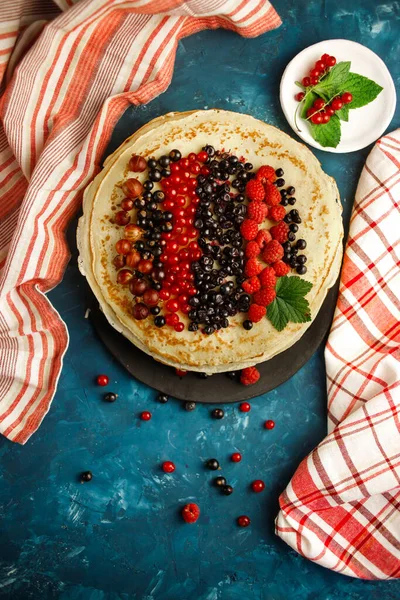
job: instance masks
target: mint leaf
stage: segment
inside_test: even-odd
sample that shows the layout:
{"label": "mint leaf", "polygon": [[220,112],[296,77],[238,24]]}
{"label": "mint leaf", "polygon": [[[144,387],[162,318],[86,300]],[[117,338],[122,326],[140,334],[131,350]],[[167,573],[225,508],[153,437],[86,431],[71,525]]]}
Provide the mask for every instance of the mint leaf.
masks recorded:
{"label": "mint leaf", "polygon": [[323,147],[336,147],[339,143],[341,138],[341,134],[340,121],[337,115],[333,115],[328,123],[315,125],[310,122],[311,132],[314,139]]}
{"label": "mint leaf", "polygon": [[348,91],[353,95],[353,99],[349,106],[350,109],[354,109],[362,107],[373,101],[383,89],[381,86],[368,78],[354,73],[350,73],[341,92]]}
{"label": "mint leaf", "polygon": [[345,104],[339,111],[336,111],[336,116],[340,117],[338,118],[340,119],[347,122],[349,119],[349,105]]}
{"label": "mint leaf", "polygon": [[313,103],[318,97],[314,92],[310,91],[305,97],[302,104],[300,116],[304,119],[308,118],[307,117],[307,110],[312,107]]}
{"label": "mint leaf", "polygon": [[338,63],[325,75],[313,89],[316,92],[322,96],[327,101],[336,95],[343,91],[347,91],[347,86],[344,90],[344,86],[347,82],[351,63],[349,61]]}
{"label": "mint leaf", "polygon": [[277,331],[281,331],[285,328],[289,321],[297,323],[302,323],[310,321],[311,317],[309,304],[304,296],[312,289],[312,284],[296,276],[288,277],[286,276],[278,278],[276,289],[277,298],[267,307],[267,316]]}

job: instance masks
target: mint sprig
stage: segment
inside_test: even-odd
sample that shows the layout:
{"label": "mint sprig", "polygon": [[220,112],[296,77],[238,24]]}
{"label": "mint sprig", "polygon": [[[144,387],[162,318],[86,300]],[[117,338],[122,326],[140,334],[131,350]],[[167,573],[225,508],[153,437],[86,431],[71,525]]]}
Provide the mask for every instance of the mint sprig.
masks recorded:
{"label": "mint sprig", "polygon": [[312,287],[312,283],[302,279],[297,276],[285,276],[278,278],[276,286],[276,297],[272,303],[267,307],[267,317],[277,331],[281,331],[285,328],[289,321],[296,323],[302,323],[311,321],[310,305],[305,297]]}
{"label": "mint sprig", "polygon": [[[375,82],[364,76],[350,72],[351,61],[339,62],[323,76],[316,85],[305,88],[300,82],[295,83],[305,92],[305,96],[300,105],[300,116],[308,121],[313,138],[323,147],[337,147],[341,138],[341,131],[340,120],[348,122],[350,110],[360,108],[375,100],[383,88]],[[346,104],[332,116],[328,123],[320,124],[313,124],[307,115],[307,111],[311,108],[316,98],[322,98],[327,106],[335,97],[339,96],[345,92],[350,92],[353,98],[350,104]],[[295,123],[297,124],[296,116],[297,109],[295,115]]]}

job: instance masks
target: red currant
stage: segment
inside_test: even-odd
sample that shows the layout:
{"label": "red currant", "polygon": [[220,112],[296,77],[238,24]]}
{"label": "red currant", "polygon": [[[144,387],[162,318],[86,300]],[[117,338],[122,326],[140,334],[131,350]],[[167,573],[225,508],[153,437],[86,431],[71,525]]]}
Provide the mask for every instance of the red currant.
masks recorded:
{"label": "red currant", "polygon": [[232,462],[236,462],[236,463],[241,461],[242,459],[242,457],[240,453],[233,453],[231,456],[231,458]]}
{"label": "red currant", "polygon": [[201,168],[199,164],[197,163],[193,163],[190,168],[190,173],[194,174],[196,175],[200,173]]}
{"label": "red currant", "polygon": [[148,411],[143,411],[140,415],[141,420],[145,421],[149,421],[152,417],[152,414]]}
{"label": "red currant", "polygon": [[320,113],[322,118],[322,123],[326,124],[327,123],[329,122],[331,117],[330,116],[327,112],[323,111]]}
{"label": "red currant", "polygon": [[322,122],[322,117],[320,113],[315,113],[311,118],[311,122],[314,124],[321,124]]}
{"label": "red currant", "polygon": [[251,410],[251,406],[248,402],[244,402],[239,405],[239,410],[242,412],[249,412]]}
{"label": "red currant", "polygon": [[325,62],[328,67],[333,67],[336,63],[336,58],[332,56],[328,56],[328,57]]}
{"label": "red currant", "polygon": [[196,159],[196,154],[194,153],[190,153],[188,156],[188,160],[191,162],[195,161]]}
{"label": "red currant", "polygon": [[314,101],[313,106],[316,110],[319,110],[323,108],[325,104],[324,100],[322,98],[318,98]]}
{"label": "red currant", "polygon": [[314,68],[310,70],[310,74],[311,78],[318,78],[320,75],[321,74],[319,69],[315,68]]}
{"label": "red currant", "polygon": [[174,330],[177,332],[182,332],[184,329],[184,324],[182,322],[178,322],[178,323],[174,325]]}
{"label": "red currant", "polygon": [[200,173],[206,176],[210,174],[210,169],[206,166],[204,165],[201,169]]}
{"label": "red currant", "polygon": [[106,375],[102,374],[97,376],[96,381],[99,386],[107,386],[109,382],[109,377]]}
{"label": "red currant", "polygon": [[251,523],[250,518],[244,515],[237,517],[237,522],[238,526],[243,527],[248,527],[250,524]]}
{"label": "red currant", "polygon": [[[159,291],[159,296],[161,300],[168,300],[170,297],[170,293],[167,289],[163,289]],[[166,285],[165,283],[164,285]]]}
{"label": "red currant", "polygon": [[179,172],[180,171],[180,167],[177,163],[174,163],[170,164],[169,168],[171,172],[171,174],[175,174]]}
{"label": "red currant", "polygon": [[202,151],[197,154],[197,159],[198,161],[203,163],[207,161],[208,157],[208,155],[206,151]]}
{"label": "red currant", "polygon": [[310,78],[309,77],[305,77],[302,79],[302,83],[304,87],[306,87],[310,86],[311,82]]}
{"label": "red currant", "polygon": [[325,71],[326,67],[325,61],[319,60],[315,63],[315,68],[321,72]]}
{"label": "red currant", "polygon": [[176,367],[175,371],[176,375],[180,377],[184,377],[183,376],[187,375],[187,371],[186,370],[178,369]]}
{"label": "red currant", "polygon": [[268,420],[264,423],[264,427],[269,430],[272,430],[275,426],[275,422],[272,420]]}
{"label": "red currant", "polygon": [[265,483],[261,480],[254,480],[251,485],[252,489],[255,493],[259,493],[263,491],[265,488]]}
{"label": "red currant", "polygon": [[335,97],[331,103],[332,108],[336,111],[340,110],[342,108],[343,104],[342,99],[341,101],[340,97]]}
{"label": "red currant", "polygon": [[316,113],[314,112],[316,112],[314,108],[311,108],[307,110],[307,117],[310,117]]}
{"label": "red currant", "polygon": [[301,102],[304,98],[305,95],[304,92],[300,92],[295,95],[295,99],[299,102]]}
{"label": "red currant", "polygon": [[317,85],[319,80],[318,81],[318,77],[314,76],[316,77],[312,76],[314,77],[311,77],[311,85]]}
{"label": "red currant", "polygon": [[323,61],[326,65],[327,61],[328,57],[329,59],[329,54],[326,53],[321,56],[321,61]]}
{"label": "red currant", "polygon": [[175,466],[173,462],[169,461],[166,461],[162,463],[162,468],[165,473],[170,473],[174,472],[176,467]]}
{"label": "red currant", "polygon": [[345,92],[341,95],[341,99],[344,104],[349,104],[351,101],[352,103],[353,98],[352,94],[349,92]]}
{"label": "red currant", "polygon": [[169,312],[173,312],[174,313],[178,311],[179,307],[178,302],[175,300],[171,299],[166,302],[166,308]]}
{"label": "red currant", "polygon": [[333,116],[335,114],[335,110],[329,105],[325,107],[325,111],[329,116]]}

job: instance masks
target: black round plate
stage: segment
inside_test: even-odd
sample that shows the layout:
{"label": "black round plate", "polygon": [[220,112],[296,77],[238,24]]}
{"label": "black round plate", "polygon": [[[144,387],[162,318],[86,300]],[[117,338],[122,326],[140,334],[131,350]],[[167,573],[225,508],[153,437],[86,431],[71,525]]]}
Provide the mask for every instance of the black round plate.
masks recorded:
{"label": "black round plate", "polygon": [[91,308],[90,317],[100,338],[112,354],[133,376],[147,385],[178,399],[209,403],[228,403],[249,399],[263,394],[275,388],[290,378],[308,361],[323,340],[330,327],[336,302],[338,283],[329,292],[317,316],[305,334],[290,348],[258,366],[261,376],[258,382],[251,386],[243,386],[239,381],[239,372],[233,380],[224,373],[216,374],[203,380],[198,373],[189,372],[183,377],[177,377],[174,369],[158,362],[137,348],[109,324],[99,307],[97,301],[91,292]]}

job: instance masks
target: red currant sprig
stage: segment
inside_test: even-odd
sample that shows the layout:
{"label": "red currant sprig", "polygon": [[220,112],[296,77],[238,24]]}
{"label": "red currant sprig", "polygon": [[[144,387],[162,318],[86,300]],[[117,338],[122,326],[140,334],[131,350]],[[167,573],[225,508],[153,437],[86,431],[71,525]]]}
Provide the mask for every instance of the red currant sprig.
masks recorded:
{"label": "red currant sprig", "polygon": [[328,102],[324,102],[323,98],[317,98],[314,102],[312,108],[308,109],[307,114],[307,120],[310,120],[314,124],[319,124],[328,123],[333,115],[343,107],[343,105],[351,102],[353,98],[350,92],[344,92],[341,96],[339,95],[335,97]]}

